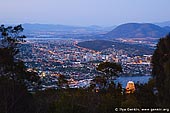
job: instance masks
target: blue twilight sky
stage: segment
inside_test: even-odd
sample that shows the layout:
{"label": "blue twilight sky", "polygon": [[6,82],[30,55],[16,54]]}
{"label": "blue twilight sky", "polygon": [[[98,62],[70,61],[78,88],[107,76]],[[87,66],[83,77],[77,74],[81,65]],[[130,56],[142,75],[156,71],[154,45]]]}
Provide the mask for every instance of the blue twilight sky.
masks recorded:
{"label": "blue twilight sky", "polygon": [[100,25],[107,26],[118,25],[123,23],[132,22],[154,22],[169,21],[170,19],[170,0],[0,0],[0,23],[4,23],[8,24],[15,23],[36,23],[53,24],[76,25],[86,26],[89,25]]}

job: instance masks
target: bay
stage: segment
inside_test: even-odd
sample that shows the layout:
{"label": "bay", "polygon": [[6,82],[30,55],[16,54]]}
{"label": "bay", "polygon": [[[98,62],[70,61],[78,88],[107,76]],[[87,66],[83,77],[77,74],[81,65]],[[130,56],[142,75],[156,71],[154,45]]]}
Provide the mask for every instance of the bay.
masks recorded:
{"label": "bay", "polygon": [[124,88],[126,88],[126,86],[129,81],[133,81],[134,83],[138,83],[143,84],[148,83],[148,81],[153,77],[151,76],[120,76],[122,77],[118,77],[115,81],[115,83],[119,83],[122,84],[123,89]]}

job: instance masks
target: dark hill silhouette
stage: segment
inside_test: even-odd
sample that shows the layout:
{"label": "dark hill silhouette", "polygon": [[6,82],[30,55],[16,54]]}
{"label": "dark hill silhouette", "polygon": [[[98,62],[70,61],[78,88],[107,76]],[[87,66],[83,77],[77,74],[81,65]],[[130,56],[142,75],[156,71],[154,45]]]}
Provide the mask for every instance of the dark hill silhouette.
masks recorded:
{"label": "dark hill silhouette", "polygon": [[113,42],[105,40],[95,40],[91,41],[86,41],[78,43],[78,47],[79,46],[90,49],[97,51],[99,51],[112,47],[113,43]]}
{"label": "dark hill silhouette", "polygon": [[112,48],[114,48],[118,50],[122,50],[122,49],[129,52],[129,55],[139,55],[148,54],[152,54],[154,49],[146,45],[136,44],[131,44],[119,42],[116,42],[104,40],[91,40],[93,41],[88,41],[80,42],[77,44],[78,46],[86,48],[97,51],[101,51],[105,49]]}
{"label": "dark hill silhouette", "polygon": [[117,27],[105,35],[110,38],[144,38],[148,37],[155,38],[159,38],[165,36],[169,31],[166,29],[156,25],[148,23],[126,23],[128,24],[123,24]]}

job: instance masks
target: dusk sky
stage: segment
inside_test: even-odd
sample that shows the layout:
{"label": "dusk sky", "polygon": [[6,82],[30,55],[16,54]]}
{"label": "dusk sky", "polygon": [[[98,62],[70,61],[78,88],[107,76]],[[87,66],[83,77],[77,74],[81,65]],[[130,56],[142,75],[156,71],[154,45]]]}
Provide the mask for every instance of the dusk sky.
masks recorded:
{"label": "dusk sky", "polygon": [[132,22],[155,22],[170,21],[170,0],[1,0],[0,5],[0,15],[1,13],[0,23],[10,24],[31,23],[53,24],[76,25],[84,26],[93,25],[98,25],[107,26],[118,25],[123,23]]}

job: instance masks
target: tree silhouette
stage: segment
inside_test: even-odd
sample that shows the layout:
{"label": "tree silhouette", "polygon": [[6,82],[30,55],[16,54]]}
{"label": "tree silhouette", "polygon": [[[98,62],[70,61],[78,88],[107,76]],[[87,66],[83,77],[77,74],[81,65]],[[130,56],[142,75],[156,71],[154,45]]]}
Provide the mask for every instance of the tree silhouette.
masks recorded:
{"label": "tree silhouette", "polygon": [[0,76],[4,76],[10,79],[16,80],[22,82],[27,83],[26,85],[28,85],[28,83],[37,82],[39,79],[40,78],[36,75],[38,74],[33,72],[28,72],[25,66],[23,61],[19,59],[16,58],[16,56],[19,52],[20,47],[25,40],[23,40],[27,37],[24,35],[22,35],[23,29],[22,25],[18,25],[13,27],[11,26],[6,27],[3,25],[1,25],[0,28]]}
{"label": "tree silhouette", "polygon": [[121,72],[122,72],[122,68],[121,65],[113,62],[103,62],[99,64],[97,68],[97,70],[102,72],[108,77],[118,76],[118,73]]}
{"label": "tree silhouette", "polygon": [[158,90],[159,102],[160,106],[169,106],[170,108],[169,104],[170,106],[170,100],[169,95],[170,97],[170,81],[169,83],[170,79],[170,34],[169,34],[165,37],[160,39],[157,45],[157,47],[153,55],[152,60],[153,69],[152,72],[153,75],[156,80],[156,86]]}
{"label": "tree silhouette", "polygon": [[6,27],[3,25],[1,25],[0,28],[0,34],[1,32],[0,37],[0,63],[1,75],[3,75],[14,76],[15,74],[10,72],[10,71],[14,71],[15,69],[15,67],[19,66],[23,68],[21,63],[22,62],[18,60],[18,62],[15,58],[15,57],[19,51],[19,47],[20,43],[24,41],[23,39],[27,37],[23,35],[20,35],[20,34],[23,30],[22,26],[20,25],[13,27],[12,26]]}
{"label": "tree silhouette", "polygon": [[68,82],[65,76],[60,74],[58,78],[58,80],[57,84],[59,89],[64,88],[69,88],[68,83]]}
{"label": "tree silhouette", "polygon": [[2,24],[0,27],[0,112],[3,113],[32,113],[34,112],[33,103],[32,97],[30,93],[27,91],[28,87],[33,87],[37,86],[36,82],[40,79],[39,78],[36,73],[31,72],[27,72],[27,70],[24,64],[24,62],[16,58],[16,56],[19,52],[20,47],[24,41],[24,38],[26,38],[26,36],[22,35],[23,30],[24,30],[21,25],[20,25],[13,27],[12,26],[6,27]]}
{"label": "tree silhouette", "polygon": [[96,88],[98,89],[102,89],[109,88],[109,84],[113,82],[112,77],[114,77],[118,76],[119,73],[122,72],[122,68],[121,65],[113,62],[103,62],[101,63],[100,63],[96,69],[102,73],[104,75],[100,76],[96,76],[91,83],[91,88],[92,86],[95,90]]}
{"label": "tree silhouette", "polygon": [[154,79],[152,79],[146,84],[135,84],[136,90],[134,94],[138,101],[138,102],[142,108],[152,108],[156,107],[156,103],[157,99],[156,97],[157,97],[154,93],[155,82]]}
{"label": "tree silhouette", "polygon": [[35,109],[35,108],[34,104],[33,99],[30,93],[29,94],[25,86],[17,81],[10,79],[9,79],[5,77],[0,77],[0,113],[34,113]]}

